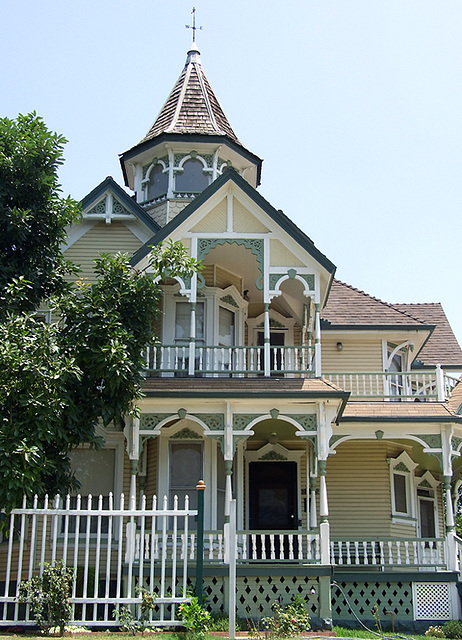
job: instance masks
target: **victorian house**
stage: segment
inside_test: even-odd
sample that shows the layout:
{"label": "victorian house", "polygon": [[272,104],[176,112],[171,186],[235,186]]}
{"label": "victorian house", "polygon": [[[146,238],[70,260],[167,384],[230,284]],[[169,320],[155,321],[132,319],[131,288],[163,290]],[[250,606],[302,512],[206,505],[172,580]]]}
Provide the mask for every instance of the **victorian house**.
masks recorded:
{"label": "victorian house", "polygon": [[134,269],[148,268],[150,248],[165,240],[179,240],[204,266],[201,272],[188,279],[172,278],[163,282],[162,314],[157,326],[158,342],[146,348],[144,392],[139,419],[127,420],[123,432],[115,427],[104,430],[106,445],[102,451],[77,450],[72,457],[85,494],[124,494],[151,501],[154,495],[195,499],[197,481],[204,480],[206,555],[203,575],[212,609],[227,610],[227,567],[220,552],[233,498],[236,502],[237,610],[240,617],[267,615],[274,600],[288,601],[294,592],[303,596],[314,618],[337,622],[370,621],[375,603],[385,621],[392,611],[395,625],[425,625],[459,617],[459,541],[455,534],[453,501],[461,478],[462,392],[456,381],[462,369],[462,353],[440,304],[388,304],[334,278],[336,267],[301,229],[259,194],[262,160],[242,144],[231,126],[202,68],[199,51],[192,45],[185,66],[147,136],[120,156],[124,183],[133,197],[108,177],[83,199],[83,220],[70,229],[64,255],[83,267],[83,275],[92,280],[92,261],[102,250],[130,252]]}

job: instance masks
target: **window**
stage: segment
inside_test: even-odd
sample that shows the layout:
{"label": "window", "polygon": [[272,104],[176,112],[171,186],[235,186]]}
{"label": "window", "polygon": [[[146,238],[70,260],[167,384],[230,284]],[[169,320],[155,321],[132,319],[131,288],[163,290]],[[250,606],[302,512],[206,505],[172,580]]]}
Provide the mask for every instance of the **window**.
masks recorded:
{"label": "window", "polygon": [[202,191],[210,184],[210,176],[204,173],[204,165],[199,159],[195,158],[187,159],[182,166],[183,172],[176,174],[175,185],[175,190],[181,192],[190,192],[197,193]]}
{"label": "window", "polygon": [[416,522],[416,511],[415,492],[413,480],[414,478],[414,471],[417,465],[404,450],[397,458],[389,459],[390,471],[392,518],[395,522],[402,520]]}
{"label": "window", "polygon": [[147,186],[147,199],[150,200],[160,196],[166,194],[168,189],[168,173],[164,172],[163,164],[156,164],[152,169],[149,175],[149,180]]}
{"label": "window", "polygon": [[[99,497],[102,494],[103,510],[109,507],[109,494],[114,492],[115,454],[115,449],[103,449],[99,451],[91,449],[76,449],[69,453],[72,469],[81,486],[76,493],[81,495],[81,508],[86,510],[88,502],[88,496],[92,494],[92,509],[97,509]],[[81,516],[79,524],[79,532],[82,534],[87,532],[87,516]],[[98,526],[98,516],[90,517],[90,533],[96,533]],[[108,533],[108,517],[101,516],[101,533]],[[76,517],[69,517],[69,523],[68,527],[69,533],[74,533],[76,526]],[[75,509],[77,502],[77,495],[72,495],[71,500],[71,508]],[[63,517],[62,528],[63,533],[65,526],[65,520]]]}
{"label": "window", "polygon": [[170,458],[169,482],[170,508],[173,507],[174,496],[178,496],[179,502],[179,508],[183,508],[186,495],[189,495],[189,506],[193,509],[197,509],[197,493],[196,486],[198,481],[203,478],[203,443],[198,441],[177,442],[173,441],[170,444],[169,458]]}
{"label": "window", "polygon": [[[177,302],[175,308],[175,344],[188,344],[190,339],[191,305],[189,302]],[[205,339],[204,324],[204,303],[199,301],[196,305],[196,343],[203,344]]]}

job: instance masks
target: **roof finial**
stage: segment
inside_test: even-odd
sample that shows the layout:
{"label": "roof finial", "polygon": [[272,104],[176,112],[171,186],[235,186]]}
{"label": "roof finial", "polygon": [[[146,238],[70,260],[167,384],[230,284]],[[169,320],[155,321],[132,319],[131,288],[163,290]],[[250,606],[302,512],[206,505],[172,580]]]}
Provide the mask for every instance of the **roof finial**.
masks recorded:
{"label": "roof finial", "polygon": [[202,30],[203,28],[202,26],[198,27],[196,27],[196,23],[195,16],[196,9],[197,8],[193,7],[191,12],[192,16],[192,25],[185,25],[186,28],[192,29],[193,34],[192,35],[192,44],[194,45],[196,41],[196,30]]}

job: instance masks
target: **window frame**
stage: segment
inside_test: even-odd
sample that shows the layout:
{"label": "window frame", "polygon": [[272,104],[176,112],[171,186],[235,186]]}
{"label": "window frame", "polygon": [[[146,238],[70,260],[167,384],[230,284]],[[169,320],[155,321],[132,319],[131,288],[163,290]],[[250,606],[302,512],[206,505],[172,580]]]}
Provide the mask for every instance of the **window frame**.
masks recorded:
{"label": "window frame", "polygon": [[[414,480],[414,472],[418,465],[414,462],[406,451],[403,451],[397,458],[388,458],[390,477],[390,489],[391,515],[392,523],[405,523],[417,527],[417,501]],[[406,511],[398,511],[396,504],[396,490],[395,477],[397,476],[405,478],[404,489],[405,487]]]}

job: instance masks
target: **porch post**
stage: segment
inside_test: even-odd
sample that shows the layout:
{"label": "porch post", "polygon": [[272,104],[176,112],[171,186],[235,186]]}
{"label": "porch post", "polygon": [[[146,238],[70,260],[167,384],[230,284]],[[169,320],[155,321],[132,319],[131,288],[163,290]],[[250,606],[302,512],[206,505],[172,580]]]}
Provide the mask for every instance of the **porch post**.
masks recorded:
{"label": "porch post", "polygon": [[321,377],[321,339],[320,316],[320,303],[316,301],[315,306],[315,377]]}
{"label": "porch post", "polygon": [[317,527],[316,499],[317,477],[314,473],[310,477],[310,520],[309,524],[311,529],[316,529]]}
{"label": "porch post", "polygon": [[269,307],[269,303],[265,303],[264,306],[264,375],[269,377],[271,372],[270,369],[270,326]]}
{"label": "porch post", "polygon": [[326,460],[318,460],[318,465],[320,477],[320,542],[321,564],[330,564],[330,526],[328,520],[329,511],[328,510],[328,506],[326,480]]}
{"label": "porch post", "polygon": [[446,400],[446,396],[444,380],[444,373],[442,368],[440,364],[436,364],[436,378],[437,394],[437,398],[438,402],[443,402]]}
{"label": "porch post", "polygon": [[190,325],[190,331],[189,354],[189,361],[188,374],[193,377],[195,373],[195,351],[196,329],[196,305],[195,301],[190,303],[191,308]]}
{"label": "porch post", "polygon": [[138,417],[129,418],[128,416],[123,432],[127,443],[126,449],[130,460],[130,500],[131,502],[136,499],[136,479],[138,471],[138,465],[140,450],[140,438],[139,433],[140,421]]}
{"label": "porch post", "polygon": [[446,508],[446,519],[445,523],[446,535],[446,561],[447,569],[451,571],[457,570],[457,553],[455,537],[455,522],[453,508],[451,491],[452,469],[452,439],[453,429],[452,425],[445,425],[442,429],[441,438],[442,436],[442,459],[443,481],[442,485],[443,495],[443,502]]}

